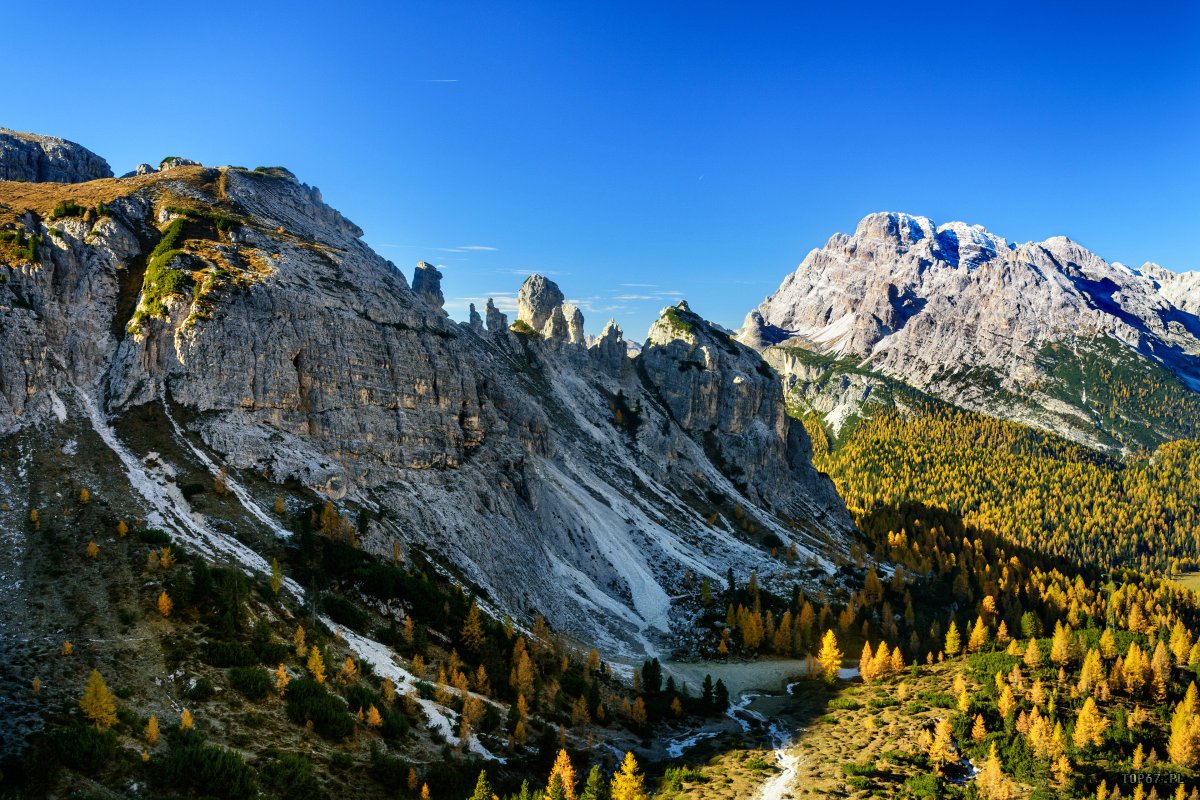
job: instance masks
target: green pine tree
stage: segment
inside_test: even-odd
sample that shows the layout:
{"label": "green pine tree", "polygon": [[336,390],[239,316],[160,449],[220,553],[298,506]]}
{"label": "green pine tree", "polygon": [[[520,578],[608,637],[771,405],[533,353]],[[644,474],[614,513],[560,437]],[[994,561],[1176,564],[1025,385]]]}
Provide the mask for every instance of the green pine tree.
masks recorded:
{"label": "green pine tree", "polygon": [[601,768],[595,764],[590,771],[585,785],[580,800],[609,800],[608,785],[604,778]]}
{"label": "green pine tree", "polygon": [[493,800],[494,795],[494,791],[488,779],[486,771],[481,769],[474,792],[469,800]]}

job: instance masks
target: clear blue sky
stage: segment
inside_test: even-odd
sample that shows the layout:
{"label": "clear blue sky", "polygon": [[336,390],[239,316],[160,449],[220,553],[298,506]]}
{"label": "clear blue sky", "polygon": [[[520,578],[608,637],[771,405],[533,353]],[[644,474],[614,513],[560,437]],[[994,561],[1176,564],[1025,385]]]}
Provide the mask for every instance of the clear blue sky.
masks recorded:
{"label": "clear blue sky", "polygon": [[73,138],[106,157],[118,173],[173,153],[213,164],[285,164],[366,230],[366,240],[410,275],[420,258],[442,264],[454,316],[465,315],[465,298],[511,297],[527,271],[544,271],[584,305],[591,332],[613,315],[638,339],[662,305],[681,295],[707,317],[733,327],[813,248],[873,210],[895,210],[978,223],[1017,242],[1065,234],[1110,259],[1135,264],[1151,259],[1176,270],[1200,268],[1200,14],[1195,3],[770,3],[636,2],[168,3],[58,2],[51,16],[36,12],[0,50],[9,89],[0,125]]}

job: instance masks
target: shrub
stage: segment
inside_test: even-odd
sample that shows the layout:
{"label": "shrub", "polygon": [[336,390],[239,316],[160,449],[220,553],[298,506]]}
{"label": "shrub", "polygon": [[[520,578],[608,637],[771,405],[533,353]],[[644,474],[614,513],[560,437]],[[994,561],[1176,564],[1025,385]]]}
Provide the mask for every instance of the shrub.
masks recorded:
{"label": "shrub", "polygon": [[148,528],[139,531],[137,535],[140,540],[144,543],[160,546],[165,545],[170,545],[172,540],[170,535],[166,532],[159,529]]}
{"label": "shrub", "polygon": [[204,701],[211,697],[215,694],[215,688],[211,682],[206,677],[199,677],[187,691],[187,696],[190,700],[197,701]]}
{"label": "shrub", "polygon": [[311,721],[316,732],[325,738],[336,741],[345,738],[353,732],[354,722],[345,704],[338,698],[328,693],[324,687],[309,678],[302,678],[289,683],[286,695],[288,715],[297,725]]}
{"label": "shrub", "polygon": [[857,763],[852,762],[843,764],[841,768],[844,775],[849,776],[870,776],[876,774],[876,767],[874,762],[869,762]]}
{"label": "shrub", "polygon": [[841,710],[857,710],[862,707],[858,702],[850,698],[837,697],[830,700],[828,704],[828,709]]}
{"label": "shrub", "polygon": [[323,608],[330,618],[336,622],[357,631],[364,631],[368,619],[367,614],[347,599],[339,595],[326,593],[322,597]]}
{"label": "shrub", "polygon": [[526,321],[517,319],[518,320],[510,325],[510,331],[522,336],[533,337],[539,336],[538,332],[533,329]]}
{"label": "shrub", "polygon": [[56,204],[50,216],[51,221],[57,220],[66,217],[82,217],[87,210],[84,206],[80,205],[73,200],[64,200]]}
{"label": "shrub", "polygon": [[117,736],[112,730],[101,732],[90,726],[58,730],[53,736],[51,742],[52,750],[60,762],[66,766],[84,773],[94,773],[113,760],[117,752]]}
{"label": "shrub", "polygon": [[660,787],[660,792],[665,791],[682,791],[684,787],[683,784],[686,781],[703,781],[704,777],[703,773],[686,767],[669,767],[665,770]]}
{"label": "shrub", "polygon": [[290,800],[325,800],[327,796],[317,778],[311,763],[306,757],[284,752],[259,769],[259,777],[264,789],[278,797]]}
{"label": "shrub", "polygon": [[250,647],[240,642],[207,642],[204,648],[203,657],[207,664],[217,667],[249,667],[258,664],[258,657]]}
{"label": "shrub", "polygon": [[197,794],[230,800],[256,797],[257,788],[253,772],[237,753],[220,747],[204,744],[200,735],[179,735],[166,755],[156,760],[155,776],[160,783],[175,789],[195,791]]}
{"label": "shrub", "polygon": [[252,701],[259,702],[267,698],[275,682],[265,670],[259,667],[234,667],[229,670],[229,678],[231,686],[240,693]]}
{"label": "shrub", "polygon": [[923,774],[909,777],[905,782],[904,787],[907,794],[915,798],[940,798],[945,796],[943,781],[935,774]]}

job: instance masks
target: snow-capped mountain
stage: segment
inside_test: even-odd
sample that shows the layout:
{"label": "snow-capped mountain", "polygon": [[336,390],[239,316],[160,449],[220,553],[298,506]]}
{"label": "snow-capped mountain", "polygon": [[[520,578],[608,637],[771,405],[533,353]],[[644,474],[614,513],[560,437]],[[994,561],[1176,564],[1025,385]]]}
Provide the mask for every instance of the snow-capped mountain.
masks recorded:
{"label": "snow-capped mountain", "polygon": [[[1200,380],[1200,273],[1176,274],[1151,263],[1137,269],[1106,261],[1063,236],[1017,245],[976,225],[954,222],[939,225],[924,217],[878,212],[863,218],[852,235],[838,234],[813,252],[746,320],[739,339],[759,348],[786,343],[854,362],[857,368],[876,371],[968,408],[1036,424],[1098,446],[1123,447],[1194,434],[1195,420],[1183,419],[1193,407]],[[1147,403],[1141,414],[1137,401],[1125,404],[1117,418],[1112,393],[1132,392]],[[1167,405],[1179,404],[1179,412],[1164,413],[1163,404],[1149,400],[1157,391],[1170,394]]]}

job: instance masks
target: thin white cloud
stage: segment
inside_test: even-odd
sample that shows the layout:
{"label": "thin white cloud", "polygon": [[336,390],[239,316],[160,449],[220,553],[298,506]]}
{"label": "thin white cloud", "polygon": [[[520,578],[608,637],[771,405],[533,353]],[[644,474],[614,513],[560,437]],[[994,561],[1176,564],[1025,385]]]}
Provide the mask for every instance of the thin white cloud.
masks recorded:
{"label": "thin white cloud", "polygon": [[448,299],[444,307],[448,310],[466,312],[469,308],[470,304],[474,303],[478,312],[482,314],[485,308],[488,299],[492,299],[498,310],[505,313],[515,314],[517,310],[517,303],[515,294],[509,293],[495,293],[490,295],[457,297]]}
{"label": "thin white cloud", "polygon": [[611,299],[625,301],[646,301],[658,299],[655,295],[623,294],[619,295],[616,295]]}
{"label": "thin white cloud", "polygon": [[623,287],[638,288],[657,288],[657,284],[639,283],[622,283],[618,285]]}
{"label": "thin white cloud", "polygon": [[461,246],[456,249],[463,251],[471,251],[490,252],[497,251],[498,248],[490,246],[468,245],[470,246]]}
{"label": "thin white cloud", "polygon": [[502,269],[496,270],[498,273],[514,275],[525,277],[535,274],[546,276],[558,276],[571,274],[565,272],[541,269]]}

